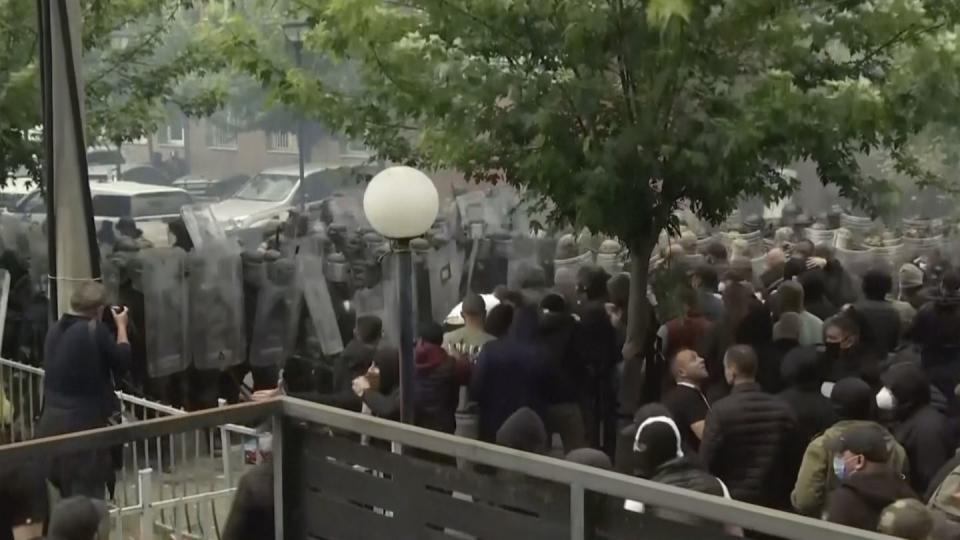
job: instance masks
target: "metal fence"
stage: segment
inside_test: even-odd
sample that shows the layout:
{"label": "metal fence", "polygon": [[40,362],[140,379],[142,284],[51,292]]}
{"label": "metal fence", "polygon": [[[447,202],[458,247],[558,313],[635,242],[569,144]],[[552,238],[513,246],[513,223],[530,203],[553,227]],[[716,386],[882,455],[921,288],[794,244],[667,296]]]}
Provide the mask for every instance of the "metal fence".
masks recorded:
{"label": "metal fence", "polygon": [[[233,423],[271,421],[273,436],[273,477],[276,538],[298,540],[312,538],[362,539],[435,538],[569,538],[576,540],[591,538],[726,538],[726,532],[715,524],[735,525],[749,531],[781,538],[831,540],[847,539],[878,540],[884,536],[646,481],[623,475],[408,426],[288,398],[263,403],[238,405],[191,414],[165,417],[59,437],[12,444],[0,448],[0,460],[7,463],[148,440],[165,439]],[[144,523],[151,524],[150,515],[165,510],[165,503],[143,501]],[[646,509],[641,514],[622,511],[625,499],[642,503]],[[458,470],[457,458],[473,464],[473,470]],[[141,538],[156,534],[150,529]]]}
{"label": "metal fence", "polygon": [[[113,506],[111,527],[116,538],[127,538],[147,527],[175,538],[219,539],[223,521],[239,478],[250,466],[263,459],[269,437],[256,428],[235,424],[226,424],[192,432],[127,442],[116,453],[117,481],[110,500]],[[0,386],[6,399],[0,406],[4,443],[34,439],[42,405],[44,371],[39,368],[0,358]],[[185,415],[185,411],[118,391],[124,423]]]}

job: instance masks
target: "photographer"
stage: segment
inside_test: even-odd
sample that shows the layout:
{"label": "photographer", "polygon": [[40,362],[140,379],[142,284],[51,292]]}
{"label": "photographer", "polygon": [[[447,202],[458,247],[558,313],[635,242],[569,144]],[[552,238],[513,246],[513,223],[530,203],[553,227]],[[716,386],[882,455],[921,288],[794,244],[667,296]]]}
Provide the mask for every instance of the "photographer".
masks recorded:
{"label": "photographer", "polygon": [[[128,312],[126,308],[112,307],[110,313],[116,326],[116,337],[102,320],[106,306],[104,285],[90,281],[80,284],[71,297],[72,313],[64,315],[48,332],[45,344],[44,402],[38,429],[40,438],[107,426],[120,411],[120,403],[114,391],[114,379],[130,369],[131,351],[127,335]],[[55,457],[49,465],[49,479],[64,497],[79,495],[103,499],[105,487],[113,485],[113,470],[109,448]]]}

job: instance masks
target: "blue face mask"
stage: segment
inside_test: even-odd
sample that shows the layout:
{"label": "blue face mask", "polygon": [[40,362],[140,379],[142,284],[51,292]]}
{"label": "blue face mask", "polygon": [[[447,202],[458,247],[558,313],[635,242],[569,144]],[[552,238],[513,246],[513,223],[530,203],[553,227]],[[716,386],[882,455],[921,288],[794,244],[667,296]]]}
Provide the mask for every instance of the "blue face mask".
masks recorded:
{"label": "blue face mask", "polygon": [[842,456],[836,454],[833,458],[833,470],[838,479],[844,480],[847,474],[846,463]]}

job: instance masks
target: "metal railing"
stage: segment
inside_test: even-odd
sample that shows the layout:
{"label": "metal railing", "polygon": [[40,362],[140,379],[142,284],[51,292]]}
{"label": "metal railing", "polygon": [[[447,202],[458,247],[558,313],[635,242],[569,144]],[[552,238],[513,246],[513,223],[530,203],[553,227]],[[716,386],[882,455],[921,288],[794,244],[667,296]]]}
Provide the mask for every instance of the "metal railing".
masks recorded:
{"label": "metal railing", "polygon": [[[520,537],[510,531],[524,528],[524,538],[634,538],[645,533],[632,528],[632,536],[596,535],[595,517],[588,502],[598,495],[622,502],[625,498],[656,509],[782,538],[830,540],[848,539],[875,540],[889,537],[677,488],[602,470],[348,412],[290,398],[283,398],[265,403],[237,405],[185,415],[172,416],[52,438],[16,443],[0,448],[0,459],[7,463],[178,435],[223,425],[271,420],[273,439],[274,512],[276,538],[297,540],[322,533],[305,532],[303,520],[312,522],[307,527],[342,527],[341,538],[490,537],[490,533],[477,534],[466,529],[503,530],[502,538]],[[671,520],[652,517],[653,511],[645,523],[647,537],[689,537],[718,538],[723,535],[690,535],[690,529]],[[508,482],[486,473],[462,473],[455,464],[457,458],[513,475]],[[524,497],[537,500],[549,509],[539,514],[511,512],[510,507],[522,506]],[[350,504],[322,505],[311,502],[318,497],[351,497]],[[162,510],[165,504],[144,500],[140,502],[145,515]],[[437,521],[440,528],[414,529],[424,520]],[[312,478],[329,483],[319,492],[310,484]],[[360,435],[385,444],[361,445]],[[508,516],[500,522],[484,518],[488,516]],[[504,499],[480,500],[503,493]],[[348,515],[370,516],[366,519],[351,519]],[[444,518],[459,524],[446,527]],[[430,454],[425,459],[411,449]],[[381,493],[373,487],[390,487]],[[404,452],[395,454],[398,444]]]}
{"label": "metal railing", "polygon": [[[262,432],[254,428],[236,424],[225,424],[190,433],[148,440],[134,440],[124,444],[117,457],[117,480],[111,497],[113,522],[111,528],[118,538],[125,538],[128,530],[143,529],[148,521],[156,530],[165,531],[177,538],[220,538],[221,525],[240,477],[247,468],[263,458],[266,442]],[[0,404],[0,417],[4,424],[4,442],[26,441],[36,437],[42,402],[44,371],[40,368],[0,358],[0,386],[7,401]],[[118,391],[124,423],[186,415],[186,411]]]}

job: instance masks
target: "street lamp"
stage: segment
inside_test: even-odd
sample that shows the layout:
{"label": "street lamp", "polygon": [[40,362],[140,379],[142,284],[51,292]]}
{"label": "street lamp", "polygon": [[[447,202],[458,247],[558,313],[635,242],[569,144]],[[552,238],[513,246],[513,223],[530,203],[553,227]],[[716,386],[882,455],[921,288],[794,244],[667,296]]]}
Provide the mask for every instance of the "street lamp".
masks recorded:
{"label": "street lamp", "polygon": [[383,236],[396,242],[399,268],[400,367],[401,421],[405,423],[413,423],[414,334],[414,320],[412,292],[412,270],[410,240],[424,234],[431,228],[439,212],[439,195],[431,179],[423,173],[410,167],[395,166],[378,173],[369,183],[364,193],[363,210],[371,226]]}
{"label": "street lamp", "polygon": [[[296,21],[283,24],[283,30],[287,40],[293,45],[296,66],[302,69],[302,54],[304,34],[311,28],[308,23],[304,21]],[[303,125],[302,116],[298,115],[297,122],[297,147],[299,170],[300,202],[301,217],[306,215],[307,197],[307,191],[304,179],[305,173],[304,154],[302,145],[303,133]]]}

